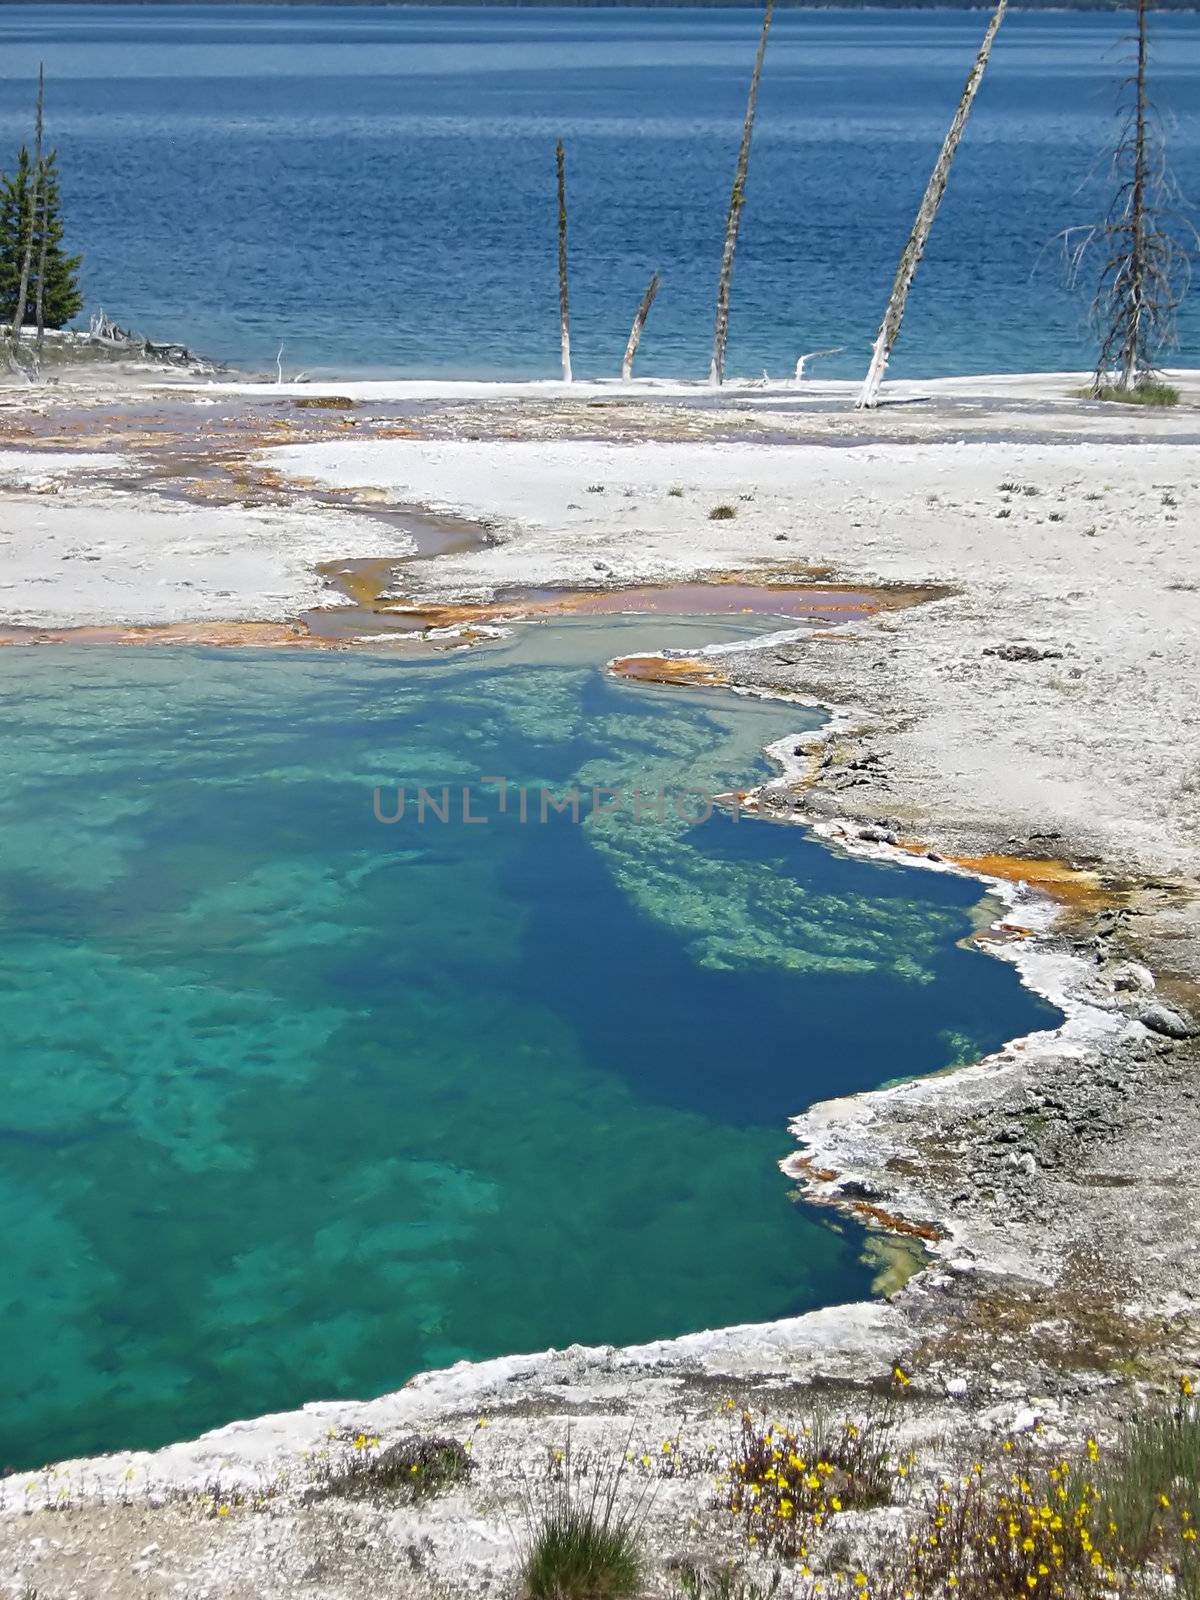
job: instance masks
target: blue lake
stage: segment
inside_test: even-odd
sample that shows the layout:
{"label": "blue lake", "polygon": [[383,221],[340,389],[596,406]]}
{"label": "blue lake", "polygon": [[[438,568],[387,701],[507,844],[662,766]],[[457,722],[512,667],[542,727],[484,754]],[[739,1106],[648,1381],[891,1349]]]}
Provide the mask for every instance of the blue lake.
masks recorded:
{"label": "blue lake", "polygon": [[[1057,1018],[1004,964],[963,946],[978,890],[965,880],[847,860],[787,826],[675,809],[683,789],[716,793],[764,774],[763,744],[813,722],[797,707],[612,681],[598,663],[681,622],[531,629],[489,655],[418,662],[371,656],[48,648],[0,652],[0,1204],[5,1265],[0,1281],[0,1465],[159,1442],[317,1397],[380,1393],[430,1365],[555,1344],[634,1341],[797,1312],[870,1292],[862,1238],[797,1204],[776,1164],[790,1150],[786,1120],[817,1098],[952,1064]],[[449,821],[415,808],[418,786],[450,790]],[[585,798],[579,822],[539,802],[574,785]],[[623,813],[591,815],[593,789],[624,790]]]}
{"label": "blue lake", "polygon": [[[227,360],[271,371],[281,340],[287,372],[551,376],[558,366],[553,144],[566,140],[571,191],[576,370],[581,376],[616,374],[634,308],[654,267],[664,274],[639,363],[646,374],[707,374],[716,273],[759,18],[741,11],[7,5],[0,9],[0,143],[11,151],[28,130],[38,60],[47,64],[49,133],[60,149],[70,240],[85,252],[87,301],[158,337],[173,336]],[[730,374],[785,376],[802,350],[845,345],[819,372],[861,375],[911,218],[985,26],[981,13],[792,11],[778,15],[768,56],[737,268],[729,357]],[[1067,290],[1058,234],[1103,212],[1125,19],[1111,14],[1012,14],[1003,27],[917,284],[892,370],[898,375],[1088,367],[1095,353],[1085,325],[1088,292]],[[1156,17],[1153,92],[1167,124],[1174,171],[1185,193],[1200,193],[1200,18]],[[1194,295],[1183,319],[1181,363],[1200,365],[1200,315]]]}

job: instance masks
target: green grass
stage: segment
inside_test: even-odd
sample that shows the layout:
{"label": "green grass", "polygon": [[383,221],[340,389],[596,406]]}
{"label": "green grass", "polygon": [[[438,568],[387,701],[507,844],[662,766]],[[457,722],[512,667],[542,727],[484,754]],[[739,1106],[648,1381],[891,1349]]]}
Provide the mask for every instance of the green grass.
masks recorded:
{"label": "green grass", "polygon": [[1175,1574],[1175,1595],[1193,1600],[1200,1596],[1200,1453],[1200,1409],[1186,1394],[1172,1412],[1154,1414],[1130,1424],[1123,1432],[1116,1450],[1098,1477],[1098,1487],[1128,1560],[1136,1564],[1155,1562]]}
{"label": "green grass", "polygon": [[526,1510],[527,1532],[521,1565],[522,1592],[526,1600],[621,1600],[640,1591],[644,1570],[640,1531],[647,1505],[648,1485],[631,1494],[625,1491],[626,1456],[614,1467],[605,1468],[590,1460],[581,1472],[575,1467],[569,1434],[565,1451],[555,1454],[552,1478],[539,1504],[527,1497]]}
{"label": "green grass", "polygon": [[1132,405],[1167,407],[1176,405],[1180,398],[1180,390],[1164,382],[1148,382],[1129,388],[1109,385],[1101,387],[1098,391],[1090,388],[1078,392],[1080,398]]}
{"label": "green grass", "polygon": [[524,1590],[530,1600],[614,1600],[635,1594],[639,1586],[642,1570],[641,1558],[632,1532],[621,1522],[609,1523],[603,1514],[596,1516],[591,1506],[565,1503],[545,1517],[537,1532],[523,1569]]}
{"label": "green grass", "polygon": [[737,513],[734,506],[727,504],[719,504],[709,511],[709,520],[730,520],[736,517]]}

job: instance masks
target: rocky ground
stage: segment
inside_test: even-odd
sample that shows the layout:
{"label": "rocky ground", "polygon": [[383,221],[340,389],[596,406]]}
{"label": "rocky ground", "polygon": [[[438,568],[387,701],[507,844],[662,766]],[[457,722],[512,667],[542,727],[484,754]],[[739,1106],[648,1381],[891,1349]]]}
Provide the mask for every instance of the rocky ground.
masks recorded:
{"label": "rocky ground", "polygon": [[[415,447],[342,456],[331,442],[286,470],[493,519],[496,543],[423,564],[421,586],[444,598],[542,577],[607,584],[752,566],[761,579],[787,567],[850,584],[940,584],[940,598],[709,657],[730,684],[818,700],[840,709],[826,730],[780,754],[782,775],[756,803],[820,829],[834,847],[905,857],[943,871],[962,861],[996,883],[991,943],[1065,1011],[1065,1026],[950,1074],[811,1108],[795,1120],[797,1184],[870,1234],[894,1292],[875,1303],[631,1350],[574,1350],[428,1374],[394,1395],[243,1423],[152,1456],[112,1457],[4,1483],[0,1592],[20,1596],[511,1595],[528,1506],[543,1499],[569,1435],[576,1463],[627,1462],[629,1482],[655,1486],[646,1521],[650,1594],[683,1594],[677,1564],[743,1562],[768,1588],[775,1563],[747,1544],[717,1482],[736,1416],[872,1415],[894,1406],[897,1456],[914,1451],[909,1501],[832,1518],[810,1560],[819,1575],[877,1561],[941,1475],[1017,1433],[1057,1451],[1100,1438],[1200,1365],[1200,1308],[1193,1265],[1200,1245],[1197,834],[1200,774],[1195,653],[1200,480],[1194,403],[1165,418],[1112,413],[1030,385],[883,412],[864,426],[834,399],[798,418],[794,405],[741,396],[728,415],[622,408],[612,437],[593,408],[543,401],[539,427],[574,442],[571,466],[503,451],[531,435],[525,403],[438,400],[410,419]],[[354,1469],[418,1433],[471,1443],[471,1474],[423,1501]],[[706,508],[719,483],[737,509],[732,529],[691,528],[677,483]],[[463,477],[473,431],[488,433],[489,472]],[[794,1566],[782,1592],[808,1593]]]}

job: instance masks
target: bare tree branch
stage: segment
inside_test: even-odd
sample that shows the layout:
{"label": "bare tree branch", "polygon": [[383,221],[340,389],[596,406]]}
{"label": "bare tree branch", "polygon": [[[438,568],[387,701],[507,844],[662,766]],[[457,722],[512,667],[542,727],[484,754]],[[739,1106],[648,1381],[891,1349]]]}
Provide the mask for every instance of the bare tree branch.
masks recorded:
{"label": "bare tree branch", "polygon": [[55,155],[52,151],[50,156],[43,159],[40,165],[41,203],[41,232],[36,279],[35,297],[36,349],[40,356],[44,345],[45,284],[50,238],[51,217],[50,212],[50,169]]}
{"label": "bare tree branch", "polygon": [[567,206],[564,145],[560,139],[556,148],[558,219],[558,257],[562,378],[565,383],[572,383],[567,237]]}
{"label": "bare tree branch", "polygon": [[844,352],[845,346],[839,346],[804,352],[797,360],[794,377],[797,383],[803,381],[807,364],[812,361]]}
{"label": "bare tree branch", "polygon": [[655,270],[635,316],[623,361],[622,372],[623,381],[628,382],[632,380],[634,362],[648,316],[657,295],[660,284],[660,274]]}
{"label": "bare tree branch", "polygon": [[878,402],[878,393],[893,349],[898,338],[908,296],[947,186],[950,169],[987,66],[994,39],[1005,15],[1007,0],[999,0],[975,62],[968,76],[955,114],[930,177],[911,232],[901,256],[886,310],[873,349],[872,360],[857,402],[857,408],[874,408]]}
{"label": "bare tree branch", "polygon": [[44,179],[42,155],[44,95],[44,66],[39,64],[39,71],[35,123],[35,149],[29,184],[28,199],[28,232],[24,244],[20,282],[12,329],[12,339],[14,347],[19,344],[26,310],[38,218],[39,186]]}
{"label": "bare tree branch", "polygon": [[726,345],[728,334],[733,267],[741,215],[744,203],[757,99],[775,0],[766,0],[762,29],[751,80],[746,114],[727,218],[727,225],[718,288],[712,361],[710,371],[710,384],[719,385],[724,381]]}

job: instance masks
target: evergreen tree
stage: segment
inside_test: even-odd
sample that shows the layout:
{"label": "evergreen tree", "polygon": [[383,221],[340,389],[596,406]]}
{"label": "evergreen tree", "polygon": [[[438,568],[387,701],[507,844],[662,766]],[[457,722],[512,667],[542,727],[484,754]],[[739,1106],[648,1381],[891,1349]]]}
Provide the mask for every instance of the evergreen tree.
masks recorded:
{"label": "evergreen tree", "polygon": [[[44,325],[59,329],[79,313],[84,301],[77,281],[81,258],[64,253],[56,153],[52,151],[43,159],[37,190],[32,259],[35,272],[44,255],[45,263],[42,302]],[[31,189],[34,179],[33,165],[27,147],[21,146],[15,176],[0,178],[0,324],[11,323],[16,313],[22,270],[29,238]],[[35,316],[34,284],[30,285],[25,321],[31,325]]]}

